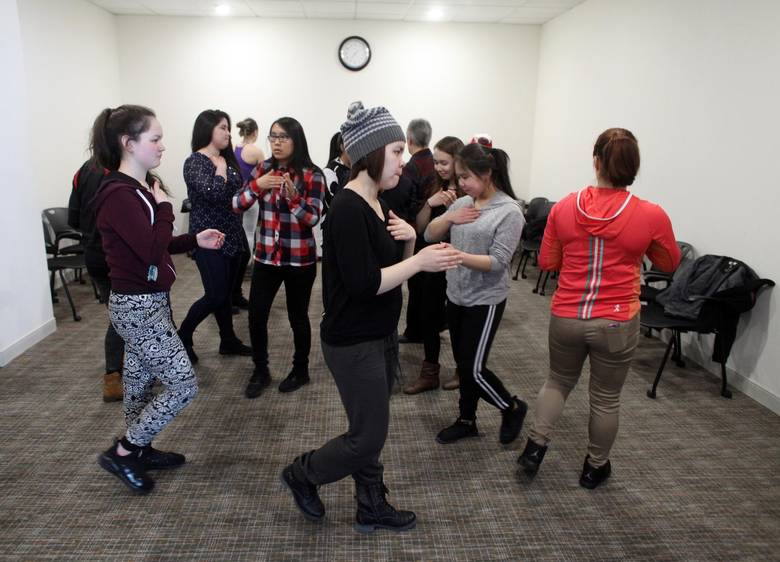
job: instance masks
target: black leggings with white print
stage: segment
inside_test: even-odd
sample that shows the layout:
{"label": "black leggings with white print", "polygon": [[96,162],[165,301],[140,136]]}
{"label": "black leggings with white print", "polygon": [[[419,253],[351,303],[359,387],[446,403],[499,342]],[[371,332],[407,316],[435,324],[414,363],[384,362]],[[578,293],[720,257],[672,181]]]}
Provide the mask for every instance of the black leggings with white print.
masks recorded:
{"label": "black leggings with white print", "polygon": [[512,395],[508,392],[498,377],[486,367],[488,356],[507,301],[494,305],[483,305],[464,307],[447,302],[447,317],[453,351],[460,381],[460,417],[465,420],[475,420],[480,397],[502,411],[511,407],[513,403]]}
{"label": "black leggings with white print", "polygon": [[[137,294],[120,294],[112,292],[109,301],[109,313],[112,324],[125,343],[125,354],[123,374],[124,410],[127,429],[126,437],[129,442],[141,447],[149,445],[157,434],[196,396],[198,388],[195,373],[172,320],[169,293]],[[164,386],[163,391],[155,395],[151,392],[154,380],[159,380]]]}

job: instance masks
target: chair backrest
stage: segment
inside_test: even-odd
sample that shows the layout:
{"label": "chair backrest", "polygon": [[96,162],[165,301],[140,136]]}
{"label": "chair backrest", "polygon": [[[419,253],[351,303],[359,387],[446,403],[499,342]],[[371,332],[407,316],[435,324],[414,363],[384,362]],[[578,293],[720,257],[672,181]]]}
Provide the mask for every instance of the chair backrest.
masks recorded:
{"label": "chair backrest", "polygon": [[77,233],[77,231],[68,224],[68,209],[64,207],[55,207],[53,208],[48,208],[43,210],[43,214],[48,220],[53,230],[56,237],[65,233]]}
{"label": "chair backrest", "polygon": [[537,217],[544,209],[549,200],[544,197],[536,197],[531,200],[528,204],[525,219],[526,217],[526,222],[530,222],[537,218]]}
{"label": "chair backrest", "polygon": [[45,212],[42,215],[42,222],[45,246],[47,254],[57,254],[55,243],[56,236],[53,228]]}

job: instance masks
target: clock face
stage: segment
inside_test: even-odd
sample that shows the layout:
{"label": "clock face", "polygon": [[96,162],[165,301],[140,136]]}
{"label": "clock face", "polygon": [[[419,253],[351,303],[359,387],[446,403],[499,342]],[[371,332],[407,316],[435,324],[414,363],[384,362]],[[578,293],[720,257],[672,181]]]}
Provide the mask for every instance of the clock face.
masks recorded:
{"label": "clock face", "polygon": [[343,66],[350,70],[357,71],[363,69],[369,62],[371,58],[371,51],[367,41],[360,37],[354,35],[343,40],[339,48],[339,58]]}

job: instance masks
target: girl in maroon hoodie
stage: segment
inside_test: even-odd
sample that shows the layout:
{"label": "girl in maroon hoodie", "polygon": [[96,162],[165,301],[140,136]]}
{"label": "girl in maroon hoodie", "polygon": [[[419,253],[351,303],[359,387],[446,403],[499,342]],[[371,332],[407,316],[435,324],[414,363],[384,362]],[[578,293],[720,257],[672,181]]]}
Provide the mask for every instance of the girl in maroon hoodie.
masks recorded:
{"label": "girl in maroon hoodie", "polygon": [[[169,291],[176,277],[175,267],[169,254],[184,252],[196,248],[219,249],[225,236],[217,230],[208,229],[196,234],[172,235],[174,218],[173,209],[163,185],[150,171],[158,166],[164,150],[161,127],[151,110],[142,106],[124,105],[114,109],[104,109],[93,124],[91,148],[93,156],[98,165],[110,171],[102,183],[95,200],[97,223],[108,265],[112,289],[109,301],[110,320],[126,344],[123,375],[125,418],[128,432],[97,458],[100,466],[117,477],[133,491],[143,493],[150,492],[155,483],[147,474],[148,470],[179,467],[186,461],[184,455],[158,451],[152,447],[152,440],[197,394],[197,383],[193,369],[172,320]],[[164,390],[155,396],[150,390],[155,379],[163,384]]]}
{"label": "girl in maroon hoodie", "polygon": [[627,129],[613,128],[602,132],[595,144],[592,157],[598,183],[566,196],[551,209],[539,254],[539,264],[544,270],[560,270],[558,287],[553,297],[549,330],[550,371],[537,399],[534,424],[524,451],[518,460],[523,475],[534,477],[544,456],[554,425],[562,413],[566,399],[578,380],[585,360],[589,356],[590,368],[589,395],[590,399],[589,444],[580,480],[580,486],[593,490],[612,474],[609,454],[617,434],[620,396],[638,340],[640,303],[639,298],[641,261],[646,254],[658,269],[671,272],[678,266],[680,255],[669,218],[660,206],[640,199],[628,191],[639,169],[640,157],[636,137]]}

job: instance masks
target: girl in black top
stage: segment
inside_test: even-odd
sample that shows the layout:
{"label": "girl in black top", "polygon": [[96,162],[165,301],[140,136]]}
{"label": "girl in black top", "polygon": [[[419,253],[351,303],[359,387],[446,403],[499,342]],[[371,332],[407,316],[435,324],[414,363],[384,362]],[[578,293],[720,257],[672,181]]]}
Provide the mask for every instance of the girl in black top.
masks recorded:
{"label": "girl in black top", "polygon": [[[403,166],[404,133],[386,109],[379,107],[366,110],[358,101],[351,106],[347,121],[341,128],[346,150],[353,163],[350,181],[331,207],[329,225],[324,234],[323,277],[324,317],[321,326],[322,347],[325,360],[335,380],[349,420],[349,430],[316,450],[303,454],[283,470],[281,479],[292,493],[297,506],[306,518],[315,521],[324,517],[325,511],[316,487],[351,475],[356,483],[358,507],[356,521],[358,531],[370,532],[376,529],[406,530],[414,527],[417,518],[413,512],[395,510],[385,499],[386,489],[383,482],[383,467],[379,459],[387,434],[389,422],[389,398],[397,361],[397,327],[402,303],[401,284],[416,272],[449,270],[460,264],[460,254],[447,244],[431,245],[412,257],[416,235],[414,228],[396,216],[379,198],[380,191],[396,187]],[[402,255],[397,241],[404,242]]]}
{"label": "girl in black top", "polygon": [[220,337],[219,353],[223,355],[251,355],[251,349],[239,340],[233,329],[231,297],[241,261],[246,259],[243,227],[240,216],[232,211],[232,196],[242,187],[242,179],[231,141],[231,127],[229,115],[219,110],[205,110],[198,115],[194,125],[191,145],[193,152],[184,163],[184,177],[192,207],[190,214],[190,232],[198,232],[207,228],[216,228],[225,234],[224,244],[220,250],[195,249],[194,255],[201,277],[205,294],[192,305],[180,327],[179,334],[192,364],[197,363],[198,358],[193,348],[193,334],[198,325],[213,312],[218,325]]}

